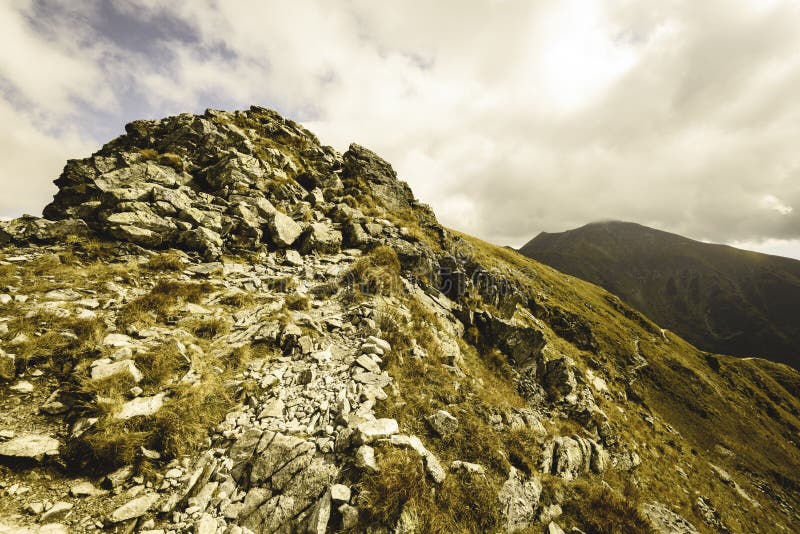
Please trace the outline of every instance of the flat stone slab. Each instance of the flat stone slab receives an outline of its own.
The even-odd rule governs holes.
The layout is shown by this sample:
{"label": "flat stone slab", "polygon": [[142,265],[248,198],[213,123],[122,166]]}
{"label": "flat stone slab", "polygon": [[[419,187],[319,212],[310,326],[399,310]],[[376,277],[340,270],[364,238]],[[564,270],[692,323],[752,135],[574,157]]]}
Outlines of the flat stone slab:
{"label": "flat stone slab", "polygon": [[109,517],[109,521],[113,523],[117,523],[137,518],[143,515],[157,502],[160,497],[158,494],[149,494],[137,498],[116,509]]}
{"label": "flat stone slab", "polygon": [[40,462],[47,456],[56,456],[59,454],[60,442],[52,437],[41,435],[27,434],[29,435],[22,435],[0,444],[0,457],[11,458]]}
{"label": "flat stone slab", "polygon": [[149,416],[155,414],[164,404],[165,393],[160,393],[153,396],[136,398],[123,404],[120,410],[115,416],[116,419],[124,420],[139,416]]}

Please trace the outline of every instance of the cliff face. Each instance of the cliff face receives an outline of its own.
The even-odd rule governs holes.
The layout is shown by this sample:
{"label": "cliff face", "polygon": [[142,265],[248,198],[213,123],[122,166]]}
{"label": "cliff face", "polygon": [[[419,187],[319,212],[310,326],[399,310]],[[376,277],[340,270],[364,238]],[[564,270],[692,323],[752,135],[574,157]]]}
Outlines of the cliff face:
{"label": "cliff face", "polygon": [[355,144],[341,156],[303,128],[269,110],[254,108],[245,112],[211,112],[136,123],[88,159],[69,162],[56,182],[60,190],[42,219],[28,217],[0,224],[0,395],[0,532],[83,532],[102,527],[121,531],[270,532],[570,532],[789,532],[798,521],[800,376],[787,366],[706,354],[660,328],[607,292],[513,253],[443,228],[381,157]]}

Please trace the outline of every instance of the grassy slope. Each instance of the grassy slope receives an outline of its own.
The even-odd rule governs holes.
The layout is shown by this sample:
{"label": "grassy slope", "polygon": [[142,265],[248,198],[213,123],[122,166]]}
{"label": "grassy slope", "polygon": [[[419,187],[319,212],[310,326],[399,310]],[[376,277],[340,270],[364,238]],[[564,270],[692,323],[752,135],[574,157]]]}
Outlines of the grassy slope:
{"label": "grassy slope", "polygon": [[800,352],[800,327],[796,319],[800,311],[800,261],[694,241],[683,237],[629,223],[612,222],[593,224],[559,234],[541,234],[520,249],[522,253],[570,274],[603,286],[660,323],[698,346],[711,351],[742,356],[761,356],[795,365]]}
{"label": "grassy slope", "polygon": [[[671,333],[666,342],[647,321],[632,320],[622,314],[609,293],[594,285],[563,274],[509,249],[492,245],[468,236],[460,235],[476,248],[478,262],[512,274],[536,300],[554,303],[589,320],[600,347],[596,354],[582,353],[566,342],[558,347],[585,365],[589,357],[601,361],[613,390],[625,390],[631,370],[631,355],[636,351],[635,340],[639,338],[639,351],[649,362],[628,390],[628,398],[641,398],[637,405],[629,401],[624,415],[607,401],[601,405],[627,441],[648,445],[638,450],[644,461],[638,471],[646,493],[676,508],[694,523],[700,525],[699,517],[693,515],[692,507],[698,496],[710,498],[730,527],[737,531],[757,531],[757,524],[793,524],[763,493],[778,494],[796,508],[800,503],[800,449],[797,444],[800,439],[800,401],[796,395],[800,374],[787,366],[756,359],[743,360],[704,353]],[[742,487],[764,505],[762,509],[752,509],[710,471],[709,461],[726,469]],[[654,428],[645,423],[635,411],[650,412],[656,419]],[[688,481],[683,479],[674,468],[677,464],[688,474]],[[716,445],[734,452],[730,456]]]}

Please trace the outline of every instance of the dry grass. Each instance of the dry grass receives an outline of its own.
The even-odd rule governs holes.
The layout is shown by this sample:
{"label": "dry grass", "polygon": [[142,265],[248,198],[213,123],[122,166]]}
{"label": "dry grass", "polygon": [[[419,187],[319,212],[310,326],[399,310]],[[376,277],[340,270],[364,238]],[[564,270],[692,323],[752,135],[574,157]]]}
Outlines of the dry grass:
{"label": "dry grass", "polygon": [[19,358],[18,365],[22,371],[30,364],[47,363],[51,368],[69,370],[84,355],[92,352],[106,330],[105,324],[99,319],[90,319],[62,318],[50,313],[42,312],[27,316],[18,315],[8,323],[10,339],[22,333],[27,337],[26,341],[12,348]]}
{"label": "dry grass", "polygon": [[160,281],[149,293],[132,301],[122,308],[117,318],[117,326],[123,330],[133,325],[148,326],[165,321],[181,303],[200,303],[215,286],[207,282],[192,283],[184,283],[172,281]]}
{"label": "dry grass", "polygon": [[441,487],[437,488],[427,479],[419,456],[407,450],[393,449],[381,453],[379,461],[380,472],[363,477],[359,485],[360,496],[364,505],[366,524],[394,526],[402,513],[414,517],[418,524],[418,531],[433,534],[471,533],[494,532],[503,523],[497,501],[497,492],[491,483],[483,476],[465,473],[450,475]]}
{"label": "dry grass", "polygon": [[209,317],[197,319],[191,319],[181,324],[195,336],[201,339],[207,340],[211,340],[219,336],[227,334],[232,328],[230,321],[222,317],[213,316],[215,317]]}
{"label": "dry grass", "polygon": [[181,272],[184,268],[184,264],[183,260],[179,254],[173,251],[170,251],[157,254],[151,257],[144,266],[145,269],[157,272]]}
{"label": "dry grass", "polygon": [[302,311],[310,309],[310,301],[308,296],[298,293],[293,294],[289,295],[285,298],[285,302],[286,306],[289,310]]}
{"label": "dry grass", "polygon": [[158,151],[154,149],[150,148],[139,149],[139,153],[144,161],[148,161],[156,159],[158,156]]}
{"label": "dry grass", "polygon": [[4,288],[7,286],[16,284],[17,278],[17,267],[12,264],[7,265],[0,265],[0,289]]}
{"label": "dry grass", "polygon": [[625,484],[621,493],[615,491],[596,480],[578,480],[569,487],[570,498],[564,505],[565,513],[575,518],[585,531],[600,534],[627,534],[633,532],[646,534],[652,532],[648,522],[639,511],[640,496],[638,491],[633,484],[629,482]]}
{"label": "dry grass", "polygon": [[257,300],[252,294],[244,291],[238,291],[227,294],[220,298],[219,303],[225,306],[229,306],[235,308],[242,308],[254,304]]}
{"label": "dry grass", "polygon": [[174,153],[169,152],[163,153],[158,156],[157,160],[159,164],[171,167],[175,169],[176,171],[181,172],[184,170],[184,163],[182,158],[178,155]]}
{"label": "dry grass", "polygon": [[88,470],[97,473],[105,473],[124,465],[133,464],[146,469],[146,462],[140,455],[140,446],[160,452],[165,461],[198,451],[204,444],[210,427],[219,422],[232,407],[233,403],[220,378],[212,375],[203,377],[202,385],[194,386],[188,384],[173,388],[171,396],[162,409],[151,417],[138,417],[122,421],[114,418],[113,414],[122,401],[122,384],[108,384],[93,385],[89,391],[108,394],[113,401],[102,406],[98,423],[91,431],[77,439],[71,440],[65,456],[72,468]]}
{"label": "dry grass", "polygon": [[191,363],[189,359],[180,352],[176,343],[172,342],[165,342],[143,353],[138,353],[134,359],[137,368],[143,373],[144,377],[142,384],[144,386],[160,386],[167,383],[179,373],[187,371],[190,367]]}
{"label": "dry grass", "polygon": [[355,295],[361,294],[378,295],[386,296],[399,293],[404,288],[400,277],[401,267],[398,256],[394,250],[387,246],[378,246],[369,253],[356,261],[344,275],[344,284],[351,293]]}

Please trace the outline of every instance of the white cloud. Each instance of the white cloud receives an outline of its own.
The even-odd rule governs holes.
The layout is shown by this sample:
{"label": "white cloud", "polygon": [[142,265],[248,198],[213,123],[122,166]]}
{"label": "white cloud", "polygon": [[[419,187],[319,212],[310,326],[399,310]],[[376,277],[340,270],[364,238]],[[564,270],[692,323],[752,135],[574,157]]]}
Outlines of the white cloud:
{"label": "white cloud", "polygon": [[782,215],[788,215],[793,212],[793,208],[787,205],[782,202],[776,197],[772,195],[765,195],[760,198],[759,205],[763,208],[774,211]]}
{"label": "white cloud", "polygon": [[60,173],[67,159],[88,156],[96,149],[93,142],[85,140],[76,131],[71,129],[57,136],[45,133],[35,127],[31,117],[0,100],[0,124],[15,126],[11,128],[0,128],[0,210],[0,216],[17,216],[23,213],[40,215],[45,203],[49,201],[56,190],[52,182]]}
{"label": "white cloud", "polygon": [[45,20],[36,20],[41,26],[37,32],[28,24],[28,18],[35,17],[34,9],[35,3],[31,1],[0,2],[0,33],[4,42],[0,49],[0,79],[11,89],[17,100],[45,115],[49,120],[63,120],[65,115],[73,113],[78,101],[90,102],[96,108],[106,109],[115,104],[115,97],[99,64],[103,51],[97,44],[87,42],[88,35],[78,22],[80,18]]}
{"label": "white cloud", "polygon": [[[607,218],[632,220],[695,237],[725,242],[800,238],[800,215],[790,208],[800,202],[800,160],[795,146],[800,130],[800,40],[800,6],[793,1],[715,0],[700,2],[524,2],[509,0],[388,3],[358,0],[341,3],[305,0],[295,2],[114,0],[125,16],[166,30],[148,44],[167,54],[154,59],[137,47],[119,49],[97,29],[75,28],[82,38],[67,44],[63,23],[53,23],[55,37],[31,30],[17,15],[32,4],[7,4],[3,9],[20,28],[9,28],[25,59],[41,53],[43,66],[55,73],[53,84],[44,83],[35,62],[0,52],[0,73],[53,114],[74,114],[76,96],[93,100],[88,109],[143,109],[151,116],[178,111],[199,111],[207,105],[241,107],[251,103],[273,106],[303,121],[325,141],[343,151],[352,140],[368,146],[389,160],[423,200],[432,204],[444,223],[501,243],[520,245],[541,230],[556,231]],[[177,20],[192,31],[195,39],[184,39],[184,30],[168,33]],[[71,22],[97,17],[89,8]],[[88,112],[80,118],[88,123],[98,120]]]}

